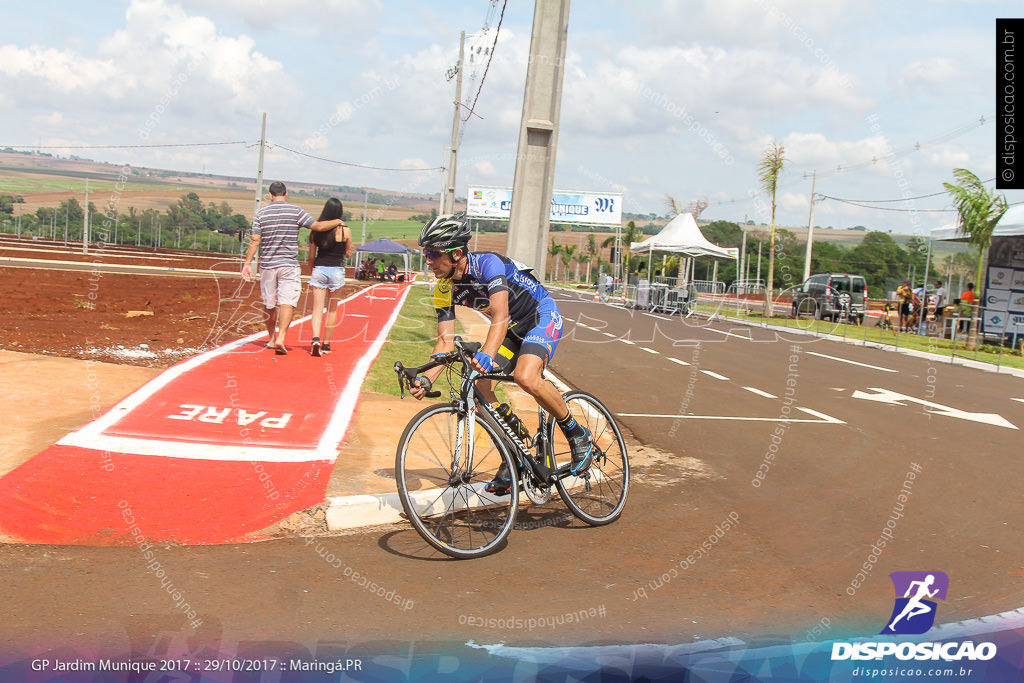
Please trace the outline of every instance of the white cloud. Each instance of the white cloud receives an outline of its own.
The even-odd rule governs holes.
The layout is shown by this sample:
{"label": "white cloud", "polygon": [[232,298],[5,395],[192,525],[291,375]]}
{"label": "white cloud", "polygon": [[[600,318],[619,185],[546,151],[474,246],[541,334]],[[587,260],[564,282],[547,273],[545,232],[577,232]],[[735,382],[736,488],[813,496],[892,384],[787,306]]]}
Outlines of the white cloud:
{"label": "white cloud", "polygon": [[25,88],[24,94],[31,98],[37,97],[40,90],[52,89],[62,96],[77,91],[85,92],[109,82],[116,73],[116,68],[111,61],[85,58],[70,51],[36,46],[21,48],[11,45],[0,46],[0,73],[7,77],[10,84],[19,84]]}
{"label": "white cloud", "polygon": [[485,179],[490,179],[498,176],[497,170],[491,161],[482,161],[484,162],[479,162],[472,165],[475,174]]}
{"label": "white cloud", "polygon": [[[179,5],[163,0],[132,0],[126,11],[124,25],[99,40],[94,53],[64,49],[5,45],[0,48],[0,88],[24,93],[18,104],[42,112],[67,111],[66,130],[36,130],[38,136],[97,130],[93,122],[104,121],[106,128],[121,128],[116,141],[125,143],[125,129],[137,134],[141,128],[150,139],[165,134],[178,138],[166,121],[202,118],[205,131],[234,127],[243,116],[249,122],[271,103],[279,113],[295,107],[296,90],[281,64],[258,52],[252,39],[244,35],[233,37],[219,35],[215,25],[206,18],[188,15]],[[159,123],[146,128],[147,121]],[[110,142],[98,138],[93,143]]]}

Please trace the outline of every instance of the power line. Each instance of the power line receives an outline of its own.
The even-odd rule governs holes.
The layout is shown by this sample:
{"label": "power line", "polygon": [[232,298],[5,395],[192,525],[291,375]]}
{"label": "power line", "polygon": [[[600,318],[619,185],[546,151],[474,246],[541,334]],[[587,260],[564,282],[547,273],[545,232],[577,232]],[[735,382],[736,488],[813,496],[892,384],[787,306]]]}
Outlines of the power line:
{"label": "power line", "polygon": [[494,54],[504,16],[507,0],[502,4],[501,14],[495,32],[494,42],[491,48],[487,63],[484,70],[482,77],[472,104],[469,108],[469,111],[463,121],[467,121],[474,113],[476,104],[478,100],[488,73]]}
{"label": "power line", "polygon": [[189,147],[236,145],[251,145],[255,143],[244,141],[233,141],[229,142],[178,143],[142,145],[52,145],[48,146],[32,145],[4,145],[0,144],[0,148],[23,149],[120,149],[143,148],[166,148]]}
{"label": "power line", "polygon": [[294,150],[278,143],[271,143],[267,142],[267,147],[272,148],[279,148],[297,155],[329,163],[368,170],[403,172],[428,172],[441,170],[443,167],[415,168],[397,168],[379,167],[359,164],[325,158]]}
{"label": "power line", "polygon": [[[879,161],[883,162],[896,160],[918,151],[947,142],[989,122],[990,118],[983,115],[977,119],[967,122],[922,143],[917,141],[912,145],[903,146],[896,150],[891,150],[880,158],[876,155],[872,159],[850,164],[838,164],[835,169],[818,169],[818,179],[831,177],[843,173],[850,173],[877,165]],[[751,197],[743,199],[725,199],[712,203],[716,206],[746,204],[755,200]],[[804,171],[803,176],[779,183],[779,189],[784,189],[808,180],[808,173]],[[818,194],[818,196],[859,206],[855,200],[842,200]],[[945,194],[945,192],[939,192],[934,194],[920,197],[925,198]],[[875,204],[884,201],[907,201],[905,200],[878,200]],[[866,206],[865,208],[882,208]],[[872,200],[862,200],[866,202],[872,202]]]}
{"label": "power line", "polygon": [[[854,201],[837,198],[821,194],[816,195],[822,199],[835,201],[846,204],[863,208],[888,211],[922,213],[928,212],[941,213],[956,213],[956,209],[910,209],[875,206]],[[885,201],[904,201],[902,200],[882,200]]]}

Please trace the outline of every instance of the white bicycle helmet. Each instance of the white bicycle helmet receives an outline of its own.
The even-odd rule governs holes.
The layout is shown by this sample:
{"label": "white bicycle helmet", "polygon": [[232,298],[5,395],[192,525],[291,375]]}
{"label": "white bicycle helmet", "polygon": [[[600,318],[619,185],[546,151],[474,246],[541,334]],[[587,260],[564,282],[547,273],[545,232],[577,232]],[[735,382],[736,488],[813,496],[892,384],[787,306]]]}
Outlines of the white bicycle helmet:
{"label": "white bicycle helmet", "polygon": [[443,250],[453,249],[458,247],[465,248],[469,241],[472,232],[464,212],[452,215],[439,215],[425,225],[417,243],[424,248]]}

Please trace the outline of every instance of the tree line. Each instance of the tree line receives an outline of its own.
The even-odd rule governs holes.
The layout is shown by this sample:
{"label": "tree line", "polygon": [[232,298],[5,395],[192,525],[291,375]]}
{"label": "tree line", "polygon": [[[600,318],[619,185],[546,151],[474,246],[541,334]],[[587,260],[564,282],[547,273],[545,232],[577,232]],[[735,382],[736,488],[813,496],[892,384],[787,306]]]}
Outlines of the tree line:
{"label": "tree line", "polygon": [[[102,212],[91,200],[88,205],[91,242],[140,246],[174,248],[232,253],[238,252],[242,236],[252,225],[242,214],[235,214],[227,202],[204,204],[196,192],[189,192],[162,212],[152,208],[139,211],[134,205],[122,211],[113,206]],[[15,213],[14,206],[25,201],[20,196],[0,195],[0,222],[5,233],[15,233],[28,238],[41,238],[81,242],[84,232],[86,208],[74,197],[61,201],[57,207],[40,207],[33,213]]]}
{"label": "tree line", "polygon": [[[904,247],[886,232],[868,231],[857,245],[847,246],[833,242],[818,241],[813,244],[810,273],[839,272],[864,275],[872,297],[883,298],[906,279],[913,279],[915,285],[925,283],[928,248],[927,239],[914,235]],[[599,272],[612,273],[614,258],[614,236],[601,240],[589,233],[582,245],[559,244],[553,237],[547,251],[552,261],[548,269],[551,276],[563,280],[579,280],[586,277],[588,263],[591,282]],[[630,254],[627,245],[641,240],[645,233],[631,220],[621,234],[623,270],[630,280],[649,279],[651,275],[671,278],[679,277],[684,260],[678,256]],[[775,234],[775,265],[772,281],[776,292],[790,290],[802,284],[806,252],[806,240],[800,240],[789,230],[777,228]],[[767,282],[769,270],[770,236],[747,232],[746,239],[747,266],[745,275],[737,272],[739,265],[735,259],[718,261],[717,280],[728,285],[740,280],[759,278]],[[933,257],[928,264],[927,281],[932,283],[949,275],[973,280],[978,256],[970,252],[960,252],[938,259]],[[725,248],[743,248],[744,228],[735,223],[721,220],[700,227],[708,241]],[[698,259],[695,269],[695,279],[711,280],[714,273],[714,260]]]}

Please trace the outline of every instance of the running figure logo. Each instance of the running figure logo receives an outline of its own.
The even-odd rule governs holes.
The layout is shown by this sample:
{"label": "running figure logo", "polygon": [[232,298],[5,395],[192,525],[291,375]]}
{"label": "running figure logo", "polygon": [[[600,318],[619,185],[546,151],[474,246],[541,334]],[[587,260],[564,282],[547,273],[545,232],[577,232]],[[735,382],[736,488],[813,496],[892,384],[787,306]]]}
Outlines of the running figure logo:
{"label": "running figure logo", "polygon": [[892,614],[887,625],[879,634],[897,634],[908,635],[925,633],[933,626],[938,604],[932,598],[945,600],[949,583],[948,575],[940,571],[905,571],[889,574],[894,586],[896,597]]}

